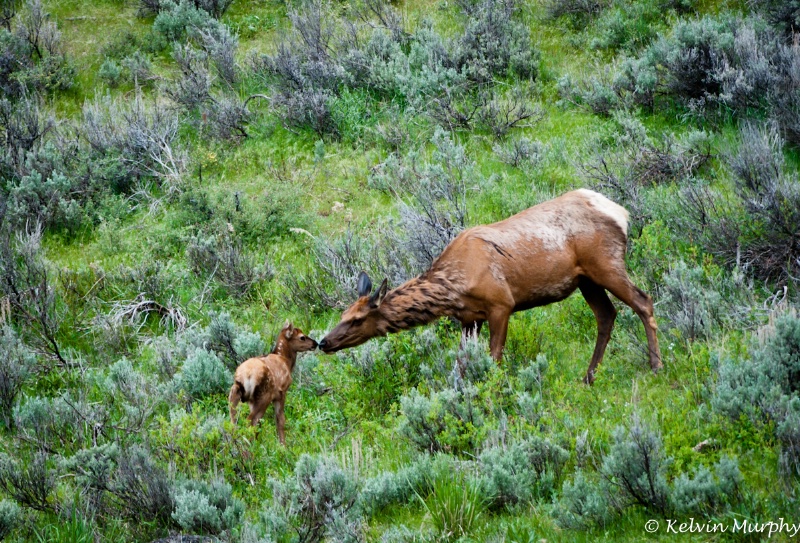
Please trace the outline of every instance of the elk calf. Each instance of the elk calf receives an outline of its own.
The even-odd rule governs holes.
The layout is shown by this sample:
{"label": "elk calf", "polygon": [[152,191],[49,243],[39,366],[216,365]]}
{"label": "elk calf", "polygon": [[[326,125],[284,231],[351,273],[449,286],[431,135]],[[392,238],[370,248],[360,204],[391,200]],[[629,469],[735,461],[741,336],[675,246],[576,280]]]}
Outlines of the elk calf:
{"label": "elk calf", "polygon": [[461,322],[464,337],[478,332],[484,323],[489,325],[491,354],[498,362],[502,357],[511,313],[560,301],[579,289],[596,317],[598,336],[584,382],[592,383],[610,337],[617,311],[608,297],[606,290],[632,308],[643,322],[647,337],[651,369],[656,373],[662,366],[651,297],[631,283],[625,267],[628,215],[625,209],[596,192],[580,189],[532,207],[500,222],[471,228],[458,235],[423,274],[390,291],[385,280],[373,294],[371,280],[363,271],[358,279],[358,300],[343,313],[340,323],[320,341],[319,346],[326,353],[360,345],[371,338],[429,323],[440,317],[449,316]]}
{"label": "elk calf", "polygon": [[296,361],[297,353],[314,350],[317,346],[317,342],[307,336],[300,330],[287,321],[278,336],[276,344],[271,354],[246,360],[236,370],[229,396],[231,421],[235,426],[237,417],[237,405],[243,400],[249,404],[250,412],[248,419],[252,425],[256,425],[270,404],[274,405],[275,418],[278,436],[281,444],[285,444],[285,436],[284,427],[285,423],[284,408],[286,393],[292,382],[291,374]]}

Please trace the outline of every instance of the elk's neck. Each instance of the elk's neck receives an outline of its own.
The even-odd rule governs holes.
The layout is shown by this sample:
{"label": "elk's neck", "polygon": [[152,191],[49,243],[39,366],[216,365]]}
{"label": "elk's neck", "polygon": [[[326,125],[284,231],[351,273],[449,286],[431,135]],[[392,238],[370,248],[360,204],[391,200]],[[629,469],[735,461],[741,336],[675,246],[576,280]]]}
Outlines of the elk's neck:
{"label": "elk's neck", "polygon": [[440,317],[454,314],[462,305],[460,297],[446,278],[430,271],[418,277],[410,280],[388,293],[380,306],[382,315],[385,320],[383,333],[391,333],[430,323]]}
{"label": "elk's neck", "polygon": [[290,372],[293,371],[297,356],[297,354],[294,350],[290,348],[286,342],[279,340],[276,345],[272,352],[282,357],[287,361]]}

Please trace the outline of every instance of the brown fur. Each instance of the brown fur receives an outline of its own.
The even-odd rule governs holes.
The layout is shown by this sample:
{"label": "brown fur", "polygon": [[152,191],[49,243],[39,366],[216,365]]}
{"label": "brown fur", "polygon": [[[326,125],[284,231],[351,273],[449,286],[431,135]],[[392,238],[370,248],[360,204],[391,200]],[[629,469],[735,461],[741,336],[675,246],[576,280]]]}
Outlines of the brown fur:
{"label": "brown fur", "polygon": [[584,381],[591,384],[610,337],[617,312],[607,295],[606,289],[633,309],[643,322],[647,336],[651,369],[655,372],[662,367],[651,298],[632,283],[627,274],[624,260],[627,241],[627,211],[598,194],[587,190],[577,190],[530,208],[501,222],[467,229],[451,242],[425,273],[387,293],[386,279],[371,296],[372,283],[363,271],[359,279],[359,299],[342,314],[341,322],[320,342],[320,348],[329,353],[361,344],[371,338],[428,323],[442,316],[449,316],[461,322],[463,337],[479,332],[484,322],[489,324],[491,355],[501,361],[510,314],[559,301],[579,289],[596,316],[598,330],[596,346]]}
{"label": "brown fur", "polygon": [[297,353],[313,350],[317,347],[317,342],[303,334],[301,330],[293,327],[288,321],[279,334],[276,345],[271,354],[246,360],[236,370],[229,396],[231,423],[236,424],[238,404],[242,401],[249,403],[250,411],[248,419],[252,425],[256,425],[270,404],[274,405],[277,432],[281,444],[285,444],[285,423],[284,406],[287,391],[292,382],[291,374],[296,361]]}

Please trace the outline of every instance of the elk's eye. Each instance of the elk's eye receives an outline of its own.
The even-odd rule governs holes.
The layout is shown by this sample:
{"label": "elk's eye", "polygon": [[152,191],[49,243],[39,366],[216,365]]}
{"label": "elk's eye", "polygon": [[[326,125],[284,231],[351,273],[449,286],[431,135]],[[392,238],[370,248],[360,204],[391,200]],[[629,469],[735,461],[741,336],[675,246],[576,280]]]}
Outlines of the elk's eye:
{"label": "elk's eye", "polygon": [[363,318],[356,318],[358,319],[353,319],[351,322],[351,326],[359,326],[363,323],[365,319]]}

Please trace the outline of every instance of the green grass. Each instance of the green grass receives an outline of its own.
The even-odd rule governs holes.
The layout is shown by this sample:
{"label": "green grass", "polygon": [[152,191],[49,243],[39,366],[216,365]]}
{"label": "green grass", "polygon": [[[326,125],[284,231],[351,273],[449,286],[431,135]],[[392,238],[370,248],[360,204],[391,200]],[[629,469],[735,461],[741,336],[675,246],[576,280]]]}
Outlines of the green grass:
{"label": "green grass", "polygon": [[[114,216],[74,237],[56,233],[45,238],[46,254],[57,278],[73,273],[89,286],[97,282],[100,299],[63,339],[75,352],[99,353],[90,323],[113,302],[137,294],[115,277],[120,269],[157,261],[164,264],[172,285],[169,294],[196,326],[208,325],[210,310],[230,312],[236,323],[270,341],[286,318],[318,337],[338,323],[340,311],[299,307],[286,286],[286,276],[309,264],[312,241],[289,228],[301,228],[319,237],[366,232],[377,222],[396,213],[395,199],[368,186],[369,171],[389,154],[370,130],[385,120],[380,111],[339,141],[285,128],[266,103],[250,102],[256,114],[244,141],[237,145],[189,137],[194,168],[185,179],[186,191],[203,192],[222,210],[238,192],[252,204],[256,226],[265,202],[277,201],[292,212],[247,240],[247,250],[275,266],[275,279],[257,284],[247,297],[236,299],[191,273],[184,255],[188,237],[199,228],[181,201],[165,199],[163,209],[152,214],[140,208]],[[797,484],[781,482],[773,429],[742,421],[735,424],[711,412],[708,402],[716,372],[716,354],[742,359],[752,338],[747,330],[723,329],[708,340],[690,343],[664,326],[660,334],[665,370],[654,376],[646,363],[644,329],[631,310],[618,304],[621,313],[594,387],[581,384],[595,342],[595,320],[583,299],[576,294],[561,303],[514,315],[510,321],[505,361],[492,391],[499,393],[525,363],[544,353],[549,363],[542,387],[542,417],[534,429],[515,412],[508,413],[509,437],[535,431],[556,438],[573,454],[565,478],[571,478],[576,440],[585,431],[596,459],[607,450],[613,429],[639,413],[660,428],[667,453],[675,457],[670,476],[716,462],[724,454],[738,456],[747,492],[743,514],[772,519],[795,512]],[[227,398],[221,393],[191,405],[160,409],[139,439],[148,438],[158,461],[174,475],[201,478],[221,473],[246,505],[246,520],[255,523],[272,495],[269,480],[291,477],[297,459],[304,453],[334,456],[345,464],[358,462],[362,479],[409,464],[416,454],[411,443],[399,437],[399,398],[422,380],[387,367],[369,381],[341,357],[320,355],[316,372],[325,392],[294,385],[286,402],[287,445],[279,446],[270,410],[258,429],[222,422],[222,430],[200,431],[206,420],[227,416]],[[493,152],[491,136],[469,132],[456,133],[483,179],[493,179],[469,196],[470,223],[493,222],[581,184],[574,165],[590,158],[615,129],[615,122],[560,103],[555,83],[562,75],[588,76],[609,61],[606,55],[583,46],[587,39],[561,21],[546,21],[540,1],[525,7],[523,14],[542,53],[541,74],[531,102],[545,112],[541,121],[511,133],[540,141],[549,148],[548,159],[530,175],[501,163]],[[391,526],[402,524],[413,530],[434,530],[443,540],[554,541],[640,541],[649,538],[642,527],[651,516],[641,509],[629,509],[609,525],[585,531],[563,530],[554,523],[547,500],[497,512],[488,511],[478,489],[464,478],[441,473],[427,496],[377,512],[366,528],[370,540],[377,540]],[[78,75],[74,89],[51,98],[56,113],[75,120],[84,101],[101,92],[127,98],[131,89],[107,90],[97,76],[105,47],[126,32],[145,40],[152,21],[137,17],[135,2],[52,0],[45,2],[58,23]],[[674,260],[704,261],[690,240],[675,241],[668,225],[654,221],[630,245],[631,274],[641,286],[653,287]],[[8,541],[136,541],[140,533],[119,520],[88,521],[76,515],[65,519],[30,512],[26,527]],[[222,20],[240,34],[239,61],[250,51],[272,52],[279,31],[288,26],[286,12],[295,5],[271,0],[235,1]],[[460,24],[451,3],[408,0],[397,5],[412,29],[429,16],[443,32],[454,32]],[[57,368],[28,383],[24,396],[53,396],[85,386],[83,368]],[[138,370],[154,375],[157,355],[149,340],[166,332],[152,318],[130,342],[129,356]],[[681,134],[690,129],[675,109],[634,113],[652,134]],[[416,332],[405,332],[389,338],[394,353],[409,367],[433,361],[416,343]],[[731,122],[713,130],[713,146],[724,151],[737,131]],[[702,1],[699,13],[745,9],[742,1]],[[442,322],[434,329],[445,347],[454,349],[459,341],[456,327]],[[723,166],[715,158],[705,174],[720,187],[729,184]],[[124,354],[108,352],[86,362],[100,373]],[[157,73],[165,77],[175,70],[167,52],[154,55]],[[343,106],[354,119],[366,116],[357,93]],[[717,442],[719,447],[702,456],[691,449],[706,438]],[[415,144],[422,146],[433,129],[421,122]],[[346,212],[333,212],[334,202],[343,202]],[[655,538],[666,542],[675,540],[661,531]],[[512,404],[512,398],[499,398],[494,405]],[[796,151],[788,153],[794,167],[798,162]]]}

